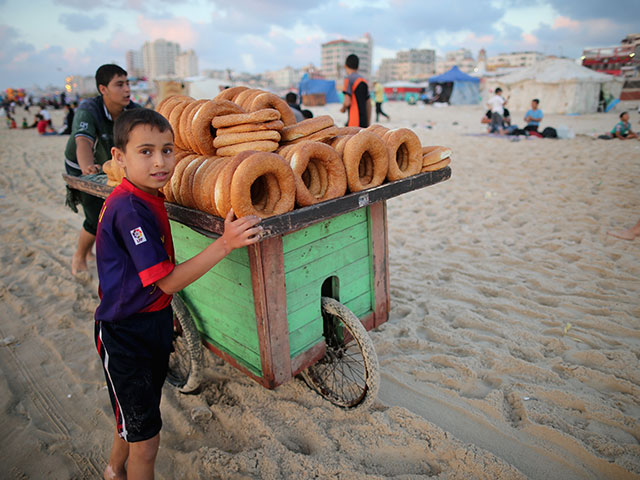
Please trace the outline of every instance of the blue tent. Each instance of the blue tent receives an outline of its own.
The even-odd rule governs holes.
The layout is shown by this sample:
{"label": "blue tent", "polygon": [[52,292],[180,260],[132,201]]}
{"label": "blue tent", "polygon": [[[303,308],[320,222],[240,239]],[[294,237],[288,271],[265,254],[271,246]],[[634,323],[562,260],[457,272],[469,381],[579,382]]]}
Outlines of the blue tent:
{"label": "blue tent", "polygon": [[341,101],[336,90],[335,81],[331,80],[317,79],[310,79],[306,73],[302,78],[299,85],[299,96],[301,100],[303,95],[319,93],[324,93],[326,103],[340,103]]}
{"label": "blue tent", "polygon": [[451,104],[475,104],[480,102],[480,94],[479,87],[480,79],[469,75],[459,70],[458,66],[453,66],[450,70],[442,74],[430,78],[429,81],[430,86],[441,85],[443,90],[441,101],[447,101]]}

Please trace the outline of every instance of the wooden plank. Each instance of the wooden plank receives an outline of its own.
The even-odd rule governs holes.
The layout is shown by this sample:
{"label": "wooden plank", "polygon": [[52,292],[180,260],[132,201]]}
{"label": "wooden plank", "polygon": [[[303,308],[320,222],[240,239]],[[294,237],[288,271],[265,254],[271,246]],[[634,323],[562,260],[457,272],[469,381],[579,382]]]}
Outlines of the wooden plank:
{"label": "wooden plank", "polygon": [[[220,237],[216,235],[205,236],[189,227],[171,219],[170,223],[177,257],[180,252],[184,261],[203,250]],[[248,251],[246,247],[234,250],[225,257],[225,260],[234,262],[245,266],[249,269]]]}
{"label": "wooden plank", "polygon": [[228,360],[233,360],[232,364],[236,366],[240,365],[244,366],[243,371],[249,371],[254,375],[262,377],[260,358],[258,354],[248,349],[243,345],[239,343],[231,341],[226,342],[224,345],[205,334],[201,334],[204,343],[209,347],[216,347],[216,354],[224,353],[225,357],[222,357]]}
{"label": "wooden plank", "polygon": [[285,382],[291,378],[291,373],[288,324],[286,312],[287,307],[283,257],[281,237],[274,237],[262,241],[249,247],[249,258],[251,266],[257,328],[260,341],[260,350],[263,376],[266,383],[272,388]]}
{"label": "wooden plank", "polygon": [[314,364],[322,358],[325,355],[326,345],[323,339],[317,343],[291,359],[292,377],[298,374],[303,370]]}
{"label": "wooden plank", "polygon": [[343,303],[346,307],[350,309],[358,318],[362,318],[368,314],[373,311],[372,295],[370,293],[366,293],[362,295]]}
{"label": "wooden plank", "polygon": [[291,347],[290,354],[292,358],[303,352],[312,345],[323,339],[323,322],[321,316],[311,322],[303,328],[298,329],[290,333],[290,341]]}
{"label": "wooden plank", "polygon": [[[352,193],[344,196],[307,207],[296,209],[291,212],[267,218],[261,222],[264,229],[262,238],[268,238],[299,230],[312,224],[350,212],[380,201],[395,197],[408,192],[436,184],[449,179],[451,175],[451,167],[446,167],[433,172],[426,172],[360,192]],[[212,233],[220,235],[224,232],[224,219],[196,210],[187,208],[167,202],[166,207],[170,218],[193,228],[206,235]],[[113,188],[98,184],[93,180],[88,180],[84,177],[74,177],[63,173],[63,178],[70,187],[80,190],[105,198]]]}
{"label": "wooden plank", "polygon": [[389,268],[388,245],[387,216],[386,205],[386,201],[381,201],[370,206],[369,210],[370,222],[369,220],[372,255],[373,284],[375,317],[374,326],[376,327],[388,320],[388,316],[390,309],[389,288]]}
{"label": "wooden plank", "polygon": [[366,209],[360,209],[325,221],[319,222],[304,229],[283,236],[283,250],[285,254],[293,250],[304,246],[317,240],[338,232],[358,224],[365,224],[368,220]]}
{"label": "wooden plank", "polygon": [[234,357],[219,349],[214,344],[210,343],[205,339],[203,339],[203,343],[209,350],[240,371],[251,378],[258,383],[262,385],[267,388],[271,388],[266,383],[264,379],[260,373],[256,373],[247,367],[243,364],[237,361]]}

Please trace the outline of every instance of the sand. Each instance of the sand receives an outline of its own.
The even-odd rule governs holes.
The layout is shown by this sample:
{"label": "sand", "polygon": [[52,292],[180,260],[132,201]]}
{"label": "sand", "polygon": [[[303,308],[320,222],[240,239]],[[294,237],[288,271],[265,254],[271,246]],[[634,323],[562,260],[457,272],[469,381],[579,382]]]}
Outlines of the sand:
{"label": "sand", "polygon": [[[626,241],[607,236],[607,230],[633,226],[640,214],[640,141],[596,141],[590,136],[608,130],[617,121],[617,113],[546,117],[543,126],[568,126],[577,136],[567,140],[509,139],[473,135],[483,132],[481,106],[436,108],[386,102],[384,109],[392,116],[388,126],[413,128],[425,144],[443,144],[454,149],[451,180],[388,201],[391,304],[390,321],[370,333],[380,360],[382,383],[379,397],[370,412],[352,413],[333,407],[295,379],[270,392],[208,352],[203,392],[187,397],[166,385],[162,405],[164,424],[156,472],[159,479],[296,479],[319,478],[364,479],[468,478],[505,479],[640,479],[640,239]],[[98,302],[95,263],[90,264],[90,274],[74,279],[69,266],[82,218],[64,206],[63,153],[66,137],[39,137],[34,130],[12,131],[0,127],[0,303],[0,453],[5,478],[98,479],[105,466],[114,421],[93,341],[92,314]],[[341,124],[345,117],[333,106],[312,108],[317,115],[329,113]],[[61,126],[62,114],[54,111],[54,125]],[[633,112],[633,128],[638,130],[638,115]],[[516,122],[524,112],[511,112]]]}

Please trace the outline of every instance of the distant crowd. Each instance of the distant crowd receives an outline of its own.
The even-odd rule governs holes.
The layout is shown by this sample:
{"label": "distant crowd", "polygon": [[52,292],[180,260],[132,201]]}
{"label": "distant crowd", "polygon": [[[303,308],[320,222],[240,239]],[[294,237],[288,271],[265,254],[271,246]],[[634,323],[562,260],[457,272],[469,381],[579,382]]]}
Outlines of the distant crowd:
{"label": "distant crowd", "polygon": [[[8,129],[35,129],[40,135],[70,135],[75,111],[78,106],[78,99],[69,102],[64,92],[58,96],[40,98],[35,104],[32,96],[25,96],[21,98],[14,99],[2,98],[1,105]],[[65,109],[64,124],[56,129],[53,124],[50,110],[57,110],[60,109]],[[23,116],[19,127],[16,118],[18,114],[18,109],[23,109]]]}

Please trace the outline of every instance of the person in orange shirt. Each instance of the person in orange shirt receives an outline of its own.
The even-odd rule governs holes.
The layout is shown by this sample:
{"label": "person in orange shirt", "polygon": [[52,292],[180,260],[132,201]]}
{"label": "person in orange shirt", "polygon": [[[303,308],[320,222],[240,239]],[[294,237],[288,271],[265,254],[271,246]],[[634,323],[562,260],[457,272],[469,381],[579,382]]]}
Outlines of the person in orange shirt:
{"label": "person in orange shirt", "polygon": [[340,110],[342,112],[348,112],[348,118],[346,126],[359,126],[365,128],[369,126],[371,115],[371,104],[368,85],[366,81],[358,72],[359,64],[359,57],[353,53],[346,57],[345,68],[347,75],[344,80],[344,88],[343,92],[344,96],[343,104]]}

